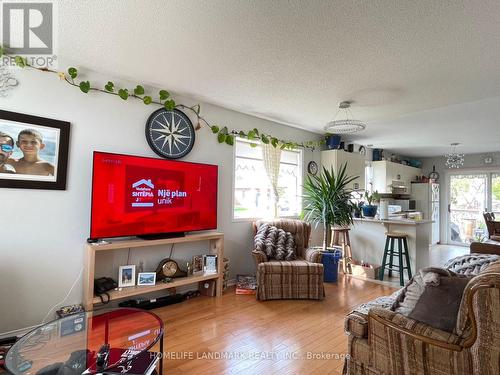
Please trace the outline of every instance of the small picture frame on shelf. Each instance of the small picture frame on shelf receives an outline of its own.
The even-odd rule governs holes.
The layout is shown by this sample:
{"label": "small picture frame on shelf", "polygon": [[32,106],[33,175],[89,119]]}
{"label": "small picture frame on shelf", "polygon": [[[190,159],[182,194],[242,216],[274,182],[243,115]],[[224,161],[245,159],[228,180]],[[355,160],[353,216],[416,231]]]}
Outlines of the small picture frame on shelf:
{"label": "small picture frame on shelf", "polygon": [[128,287],[135,286],[135,265],[128,265],[124,266],[120,266],[119,268],[118,283],[118,287]]}
{"label": "small picture frame on shelf", "polygon": [[139,272],[138,275],[137,285],[140,286],[154,286],[156,283],[156,273],[154,272]]}
{"label": "small picture frame on shelf", "polygon": [[203,273],[204,266],[204,262],[203,255],[197,255],[192,257],[192,271],[193,275],[198,275]]}
{"label": "small picture frame on shelf", "polygon": [[204,266],[203,270],[205,274],[216,274],[217,272],[217,255],[208,254],[203,256],[203,262]]}

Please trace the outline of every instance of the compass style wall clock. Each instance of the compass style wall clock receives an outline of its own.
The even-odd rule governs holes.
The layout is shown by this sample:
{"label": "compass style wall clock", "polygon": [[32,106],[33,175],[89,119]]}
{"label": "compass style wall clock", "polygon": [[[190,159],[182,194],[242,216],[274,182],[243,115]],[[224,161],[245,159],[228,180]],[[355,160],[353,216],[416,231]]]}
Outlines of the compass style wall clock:
{"label": "compass style wall clock", "polygon": [[186,114],[177,109],[169,110],[162,108],[152,113],[147,120],[145,130],[146,140],[153,151],[158,155],[164,158],[173,159],[181,158],[187,155],[191,150],[195,141],[195,131],[192,123]]}

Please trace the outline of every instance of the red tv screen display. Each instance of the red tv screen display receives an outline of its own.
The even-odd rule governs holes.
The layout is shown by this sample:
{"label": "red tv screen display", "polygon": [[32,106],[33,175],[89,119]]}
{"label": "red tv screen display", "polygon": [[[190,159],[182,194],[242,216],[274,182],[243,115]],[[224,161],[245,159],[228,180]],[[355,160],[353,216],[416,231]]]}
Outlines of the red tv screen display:
{"label": "red tv screen display", "polygon": [[175,161],[99,152],[94,152],[93,167],[92,202],[90,239],[184,232],[213,229],[217,228],[217,193],[218,171],[217,166],[212,165]]}

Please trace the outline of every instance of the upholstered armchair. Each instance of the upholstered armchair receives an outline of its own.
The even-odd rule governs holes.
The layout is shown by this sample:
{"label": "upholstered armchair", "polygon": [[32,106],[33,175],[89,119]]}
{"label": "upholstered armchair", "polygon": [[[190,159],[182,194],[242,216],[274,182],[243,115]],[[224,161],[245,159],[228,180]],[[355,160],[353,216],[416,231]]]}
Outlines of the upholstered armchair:
{"label": "upholstered armchair", "polygon": [[256,264],[257,270],[257,300],[286,299],[307,299],[322,300],[324,297],[323,274],[323,266],[321,263],[321,251],[308,248],[311,230],[311,226],[304,221],[288,219],[279,219],[281,220],[269,221],[260,220],[253,223],[254,236],[256,234],[259,227],[264,224],[269,224],[292,234],[296,245],[297,256],[297,260],[287,261],[269,260],[264,252],[254,248],[252,254]]}
{"label": "upholstered armchair", "polygon": [[500,241],[500,221],[496,221],[496,219],[494,213],[485,212],[483,215],[488,232],[488,238],[496,241]]}
{"label": "upholstered armchair", "polygon": [[495,375],[500,373],[500,261],[491,264],[468,283],[463,293],[455,329],[450,333],[429,326],[386,308],[374,307],[369,310],[368,315],[360,313],[352,313],[347,317],[345,326],[348,337],[348,356],[344,368],[344,375],[446,375],[450,374],[465,375]]}

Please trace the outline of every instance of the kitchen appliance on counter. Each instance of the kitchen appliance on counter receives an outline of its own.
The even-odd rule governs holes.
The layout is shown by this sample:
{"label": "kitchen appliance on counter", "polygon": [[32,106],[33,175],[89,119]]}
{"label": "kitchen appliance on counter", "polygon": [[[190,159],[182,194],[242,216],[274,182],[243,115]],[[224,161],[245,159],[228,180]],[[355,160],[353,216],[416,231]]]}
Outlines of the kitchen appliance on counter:
{"label": "kitchen appliance on counter", "polygon": [[431,244],[437,244],[440,239],[440,231],[439,194],[439,183],[412,183],[412,192],[411,197],[416,201],[416,211],[422,212],[423,219],[433,221],[432,225]]}
{"label": "kitchen appliance on counter", "polygon": [[391,202],[391,204],[401,206],[401,211],[415,211],[416,209],[416,201],[413,199],[393,199]]}

